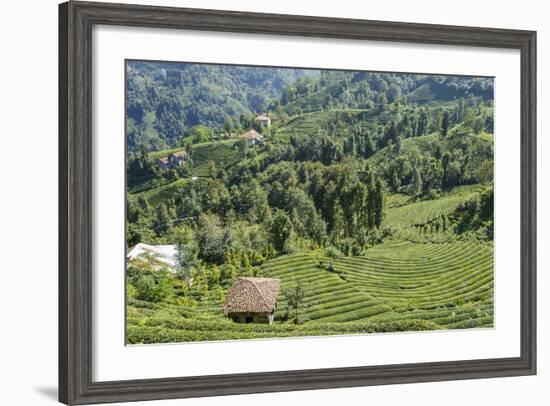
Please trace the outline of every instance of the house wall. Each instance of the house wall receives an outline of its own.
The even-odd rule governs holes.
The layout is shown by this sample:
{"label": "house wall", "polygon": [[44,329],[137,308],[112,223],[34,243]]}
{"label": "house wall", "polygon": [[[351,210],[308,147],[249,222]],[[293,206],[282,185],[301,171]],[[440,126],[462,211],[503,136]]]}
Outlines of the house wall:
{"label": "house wall", "polygon": [[240,323],[247,323],[246,318],[252,318],[252,323],[267,324],[271,324],[273,321],[273,316],[266,313],[229,313],[229,317],[235,322]]}

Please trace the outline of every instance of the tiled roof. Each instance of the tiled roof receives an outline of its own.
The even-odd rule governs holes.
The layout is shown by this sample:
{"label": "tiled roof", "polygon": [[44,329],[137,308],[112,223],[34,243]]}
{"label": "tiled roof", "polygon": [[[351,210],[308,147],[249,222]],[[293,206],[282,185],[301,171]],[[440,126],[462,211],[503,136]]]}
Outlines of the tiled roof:
{"label": "tiled roof", "polygon": [[225,300],[223,308],[225,313],[270,313],[275,307],[280,284],[279,279],[250,277],[239,277],[234,282]]}
{"label": "tiled roof", "polygon": [[256,122],[257,121],[268,121],[272,119],[267,115],[263,114],[262,114],[255,117]]}
{"label": "tiled roof", "polygon": [[240,135],[241,138],[254,139],[261,139],[261,135],[256,131],[254,130],[250,130]]}

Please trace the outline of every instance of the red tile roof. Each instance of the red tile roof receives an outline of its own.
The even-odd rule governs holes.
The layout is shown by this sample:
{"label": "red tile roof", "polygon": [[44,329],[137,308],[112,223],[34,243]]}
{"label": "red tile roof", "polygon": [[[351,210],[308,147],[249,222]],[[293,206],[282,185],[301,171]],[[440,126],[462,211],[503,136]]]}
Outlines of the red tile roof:
{"label": "red tile roof", "polygon": [[261,136],[257,131],[253,130],[250,130],[240,135],[241,139],[242,138],[252,139],[261,138]]}

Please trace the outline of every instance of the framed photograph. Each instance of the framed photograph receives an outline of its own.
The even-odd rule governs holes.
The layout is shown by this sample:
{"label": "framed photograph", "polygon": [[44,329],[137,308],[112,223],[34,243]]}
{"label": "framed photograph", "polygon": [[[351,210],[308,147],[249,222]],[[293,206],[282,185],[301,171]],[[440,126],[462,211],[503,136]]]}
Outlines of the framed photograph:
{"label": "framed photograph", "polygon": [[59,7],[59,237],[59,400],[67,405],[526,375],[536,374],[536,32],[526,31],[69,1]]}

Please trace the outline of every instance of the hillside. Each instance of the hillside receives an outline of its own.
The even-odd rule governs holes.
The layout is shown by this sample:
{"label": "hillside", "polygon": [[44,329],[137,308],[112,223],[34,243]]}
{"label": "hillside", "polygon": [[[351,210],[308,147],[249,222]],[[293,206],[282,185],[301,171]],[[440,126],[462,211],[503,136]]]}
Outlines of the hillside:
{"label": "hillside", "polygon": [[[305,71],[280,69],[147,64],[136,66],[132,81],[143,87],[129,97],[135,102],[149,85],[168,97],[167,116],[151,103],[141,123],[138,138],[130,138],[127,165],[127,248],[139,243],[176,246],[177,268],[165,270],[149,258],[128,261],[128,343],[147,343],[449,329],[493,326],[493,169],[494,153],[492,79],[480,78],[337,71]],[[252,317],[244,324],[226,318],[221,309],[238,277],[279,279],[281,284],[273,324],[261,324]],[[136,118],[130,115],[128,129],[136,130]],[[268,116],[256,117],[261,110]]]}
{"label": "hillside", "polygon": [[284,89],[300,77],[317,75],[318,71],[293,69],[264,69],[226,65],[222,66],[217,65],[174,63],[155,63],[135,61],[129,61],[126,66],[127,78],[127,133],[129,150],[135,150],[142,144],[152,151],[175,146],[191,127],[199,125],[213,127],[231,126],[243,115],[249,115],[263,110],[271,99],[280,97]]}
{"label": "hillside", "polygon": [[243,118],[267,110],[275,111],[282,119],[305,113],[341,109],[355,109],[378,110],[386,104],[401,100],[409,103],[424,104],[452,102],[462,98],[475,98],[486,101],[492,98],[493,87],[492,80],[483,78],[402,74],[398,75],[373,72],[326,71],[282,68],[264,68],[223,65],[129,61],[127,65],[127,128],[128,150],[137,150],[141,145],[150,150],[158,150],[176,146],[196,126],[219,128],[227,131],[243,128]]}
{"label": "hillside", "polygon": [[[223,295],[213,293],[206,301],[191,307],[163,305],[151,307],[137,301],[130,301],[129,322],[129,342],[136,343],[278,337],[304,335],[324,335],[391,331],[449,329],[480,327],[493,327],[493,268],[492,245],[467,242],[456,244],[416,244],[400,241],[393,241],[369,251],[365,257],[344,257],[335,259],[301,254],[283,256],[263,264],[260,275],[279,278],[282,282],[283,290],[297,283],[304,284],[306,293],[300,314],[303,324],[296,326],[284,323],[290,312],[284,295],[280,294],[277,323],[271,326],[233,323],[222,317],[220,311]],[[333,263],[334,271],[330,272],[322,267]]]}
{"label": "hillside", "polygon": [[425,104],[435,101],[439,104],[444,104],[449,101],[472,97],[485,101],[492,99],[493,95],[493,83],[491,78],[477,78],[462,76],[434,76],[411,74],[397,74],[374,72],[321,71],[319,78],[302,78],[289,87],[283,94],[280,100],[273,102],[271,107],[275,109],[279,108],[287,114],[292,115],[309,112],[342,108],[349,109],[369,109],[375,106],[379,107],[398,101],[403,101],[408,103]]}

